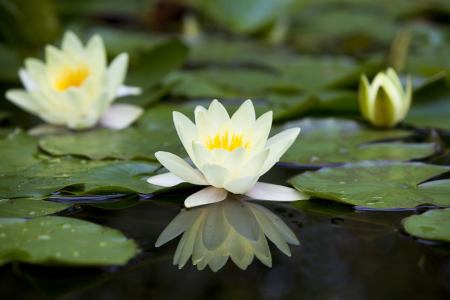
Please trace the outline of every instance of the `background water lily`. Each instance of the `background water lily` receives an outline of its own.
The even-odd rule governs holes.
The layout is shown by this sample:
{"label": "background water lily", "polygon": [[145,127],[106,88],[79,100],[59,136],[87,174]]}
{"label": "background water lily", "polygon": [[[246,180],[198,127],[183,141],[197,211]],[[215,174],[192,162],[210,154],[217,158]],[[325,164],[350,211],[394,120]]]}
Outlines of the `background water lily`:
{"label": "background water lily", "polygon": [[180,112],[173,113],[176,130],[188,154],[198,169],[193,168],[181,158],[173,154],[160,151],[155,154],[160,163],[166,167],[170,172],[149,178],[148,182],[156,185],[169,187],[184,182],[200,185],[209,186],[187,198],[185,202],[186,207],[191,207],[220,201],[226,198],[228,192],[236,194],[243,194],[252,198],[263,200],[286,201],[305,200],[310,198],[303,193],[287,187],[264,183],[257,183],[258,179],[274,165],[292,144],[300,133],[300,128],[292,128],[284,131],[268,139],[272,123],[272,111],[267,112],[256,120],[254,107],[251,100],[245,101],[231,118],[222,104],[214,99],[208,110],[199,105],[195,110],[196,125]]}
{"label": "background water lily", "polygon": [[245,202],[234,196],[228,196],[224,201],[189,210],[182,209],[178,216],[171,222],[161,234],[156,243],[157,248],[184,232],[176,251],[173,261],[174,265],[178,265],[180,269],[184,266],[192,255],[192,261],[200,271],[208,265],[215,272],[222,268],[230,258],[240,268],[244,270],[251,264],[255,256],[268,267],[272,267],[272,259],[265,235],[286,255],[292,256],[287,242],[294,245],[299,245],[299,241],[288,226],[274,214],[262,206]]}
{"label": "background water lily", "polygon": [[385,72],[381,71],[376,75],[371,84],[369,82],[366,75],[361,76],[359,91],[359,106],[363,117],[376,127],[385,127],[389,128],[393,127],[403,120],[407,114],[411,105],[412,93],[412,79],[408,76],[406,90],[404,90],[397,74],[391,67]]}
{"label": "background water lily", "polygon": [[19,71],[20,79],[26,90],[14,89],[7,91],[6,98],[28,112],[38,116],[46,122],[53,125],[65,125],[72,129],[83,129],[92,127],[99,123],[103,126],[115,129],[122,129],[131,124],[143,112],[140,107],[128,104],[110,105],[118,97],[140,94],[140,88],[123,85],[128,65],[128,56],[125,52],[117,56],[107,68],[106,53],[102,38],[98,35],[94,35],[84,47],[76,35],[72,31],[67,31],[63,38],[61,50],[51,45],[46,45],[46,62],[33,58],[26,58],[25,63],[25,68]]}

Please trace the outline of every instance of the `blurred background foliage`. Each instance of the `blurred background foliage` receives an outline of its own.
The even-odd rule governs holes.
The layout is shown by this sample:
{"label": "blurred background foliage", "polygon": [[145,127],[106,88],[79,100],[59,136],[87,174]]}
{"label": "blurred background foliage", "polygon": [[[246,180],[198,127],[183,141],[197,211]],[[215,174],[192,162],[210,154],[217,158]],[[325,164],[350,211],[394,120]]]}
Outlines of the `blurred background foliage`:
{"label": "blurred background foliage", "polygon": [[358,117],[357,89],[360,73],[366,73],[370,78],[381,69],[390,65],[400,73],[413,75],[416,93],[409,123],[414,125],[436,127],[442,130],[450,130],[447,119],[450,115],[450,92],[446,84],[447,71],[450,67],[450,2],[446,0],[244,0],[94,0],[32,0],[0,0],[0,123],[6,127],[19,125],[27,129],[40,122],[11,104],[4,98],[4,90],[20,86],[17,73],[25,58],[30,56],[43,58],[45,43],[59,44],[63,33],[67,29],[73,30],[85,41],[96,32],[103,36],[110,59],[122,52],[129,52],[131,60],[127,83],[143,87],[144,93],[137,97],[128,97],[117,100],[153,108],[160,101],[198,100],[202,99],[239,100],[250,98],[274,111],[276,121],[283,121],[307,115],[327,116],[334,115]]}

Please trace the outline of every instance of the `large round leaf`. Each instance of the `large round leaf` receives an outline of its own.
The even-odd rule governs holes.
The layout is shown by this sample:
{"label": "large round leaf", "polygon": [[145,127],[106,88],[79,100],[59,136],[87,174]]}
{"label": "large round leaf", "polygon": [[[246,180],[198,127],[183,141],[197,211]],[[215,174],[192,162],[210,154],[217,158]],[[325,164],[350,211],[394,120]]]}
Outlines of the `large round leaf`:
{"label": "large round leaf", "polygon": [[72,207],[72,205],[65,204],[42,200],[24,199],[2,199],[0,202],[0,218],[28,218],[42,216],[57,213],[68,209]]}
{"label": "large round leaf", "polygon": [[39,140],[39,147],[53,155],[63,155],[70,154],[84,156],[93,159],[115,158],[120,159],[130,159],[143,158],[152,160],[156,160],[154,154],[158,151],[165,151],[177,154],[186,153],[177,135],[169,128],[160,127],[158,130],[142,130],[138,128],[130,128],[118,131],[117,130],[103,129],[61,136],[47,136]]}
{"label": "large round leaf", "polygon": [[45,158],[45,155],[40,154],[37,145],[37,141],[20,130],[16,130],[10,134],[4,139],[0,141],[0,175],[11,171],[15,171],[26,168],[42,160],[41,158]]}
{"label": "large round leaf", "polygon": [[272,22],[279,16],[284,13],[286,13],[295,1],[296,0],[280,0],[276,1],[268,0],[248,0],[244,1],[234,0],[196,0],[191,1],[198,9],[219,24],[226,27],[228,29],[238,33],[251,33]]}
{"label": "large round leaf", "polygon": [[450,171],[449,167],[418,163],[384,162],[373,162],[369,161],[332,168],[324,168],[314,172],[306,172],[290,180],[289,183],[298,189],[313,197],[332,200],[358,206],[380,209],[403,208],[413,208],[420,205],[429,204],[444,207],[450,205],[450,180],[439,180],[423,183],[425,181],[433,177]]}
{"label": "large round leaf", "polygon": [[450,242],[450,209],[441,210],[433,209],[435,210],[430,210],[420,215],[415,215],[405,218],[402,223],[406,231],[410,234],[416,237],[429,240],[434,240],[446,242]]}
{"label": "large round leaf", "polygon": [[10,261],[20,261],[37,264],[62,264],[95,266],[112,265],[124,265],[137,253],[137,247],[134,241],[125,237],[120,231],[85,221],[71,218],[50,216],[30,219],[0,218],[0,265]]}
{"label": "large round leaf", "polygon": [[330,118],[324,119],[313,119],[307,118],[299,121],[295,121],[287,123],[278,130],[283,130],[294,127],[300,127],[301,131],[297,139],[283,156],[280,161],[284,163],[303,165],[321,165],[354,162],[369,160],[381,160],[404,161],[426,157],[435,153],[435,145],[432,143],[417,144],[419,143],[381,142],[382,141],[406,138],[412,136],[414,132],[402,130],[378,130],[362,125],[356,121]]}
{"label": "large round leaf", "polygon": [[14,172],[6,173],[0,181],[0,197],[8,198],[21,197],[40,197],[45,196],[66,187],[75,185],[77,193],[125,194],[152,193],[163,188],[149,184],[146,180],[161,165],[154,163],[134,161],[129,162],[119,161],[88,161],[76,158],[57,158],[39,163],[26,170]]}

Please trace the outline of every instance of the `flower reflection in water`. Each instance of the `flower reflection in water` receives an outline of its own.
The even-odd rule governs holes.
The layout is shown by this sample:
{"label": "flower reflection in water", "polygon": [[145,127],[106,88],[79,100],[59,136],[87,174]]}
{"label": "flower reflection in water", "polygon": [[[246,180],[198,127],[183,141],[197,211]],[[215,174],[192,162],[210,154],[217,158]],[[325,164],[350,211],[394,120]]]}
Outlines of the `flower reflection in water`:
{"label": "flower reflection in water", "polygon": [[178,265],[180,269],[185,265],[192,254],[192,263],[202,270],[208,265],[215,272],[222,268],[229,258],[240,268],[244,270],[253,260],[255,256],[264,264],[271,268],[272,262],[271,255],[266,236],[283,252],[290,257],[291,253],[287,243],[299,245],[298,239],[285,223],[269,210],[257,204],[245,202],[242,196],[230,194],[224,201],[195,208],[187,209],[182,209],[178,216],[166,227],[156,242],[156,248],[173,239],[184,232],[174,256],[174,265]]}

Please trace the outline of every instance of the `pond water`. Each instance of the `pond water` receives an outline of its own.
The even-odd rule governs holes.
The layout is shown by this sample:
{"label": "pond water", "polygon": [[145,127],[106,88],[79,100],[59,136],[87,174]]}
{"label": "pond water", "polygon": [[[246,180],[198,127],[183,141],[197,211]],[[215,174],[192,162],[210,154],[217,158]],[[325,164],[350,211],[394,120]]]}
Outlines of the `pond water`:
{"label": "pond water", "polygon": [[[275,213],[293,231],[301,245],[289,245],[292,257],[285,256],[273,243],[269,242],[272,258],[272,268],[267,267],[255,258],[245,271],[240,269],[230,260],[217,272],[212,272],[208,266],[200,272],[190,259],[181,270],[172,264],[180,236],[156,249],[155,243],[161,233],[180,211],[183,197],[171,194],[153,200],[141,198],[142,203],[124,209],[110,210],[83,204],[78,212],[71,214],[70,218],[76,218],[118,229],[135,240],[141,250],[140,254],[124,267],[110,267],[98,268],[41,266],[18,263],[9,264],[0,268],[1,299],[179,299],[402,299],[448,299],[450,295],[450,247],[413,238],[405,233],[400,225],[402,219],[426,209],[395,211],[360,211],[344,205],[325,205],[319,200],[313,200],[305,210],[297,209],[290,203],[255,202]],[[265,181],[279,183],[302,171],[276,167],[264,177]]]}

